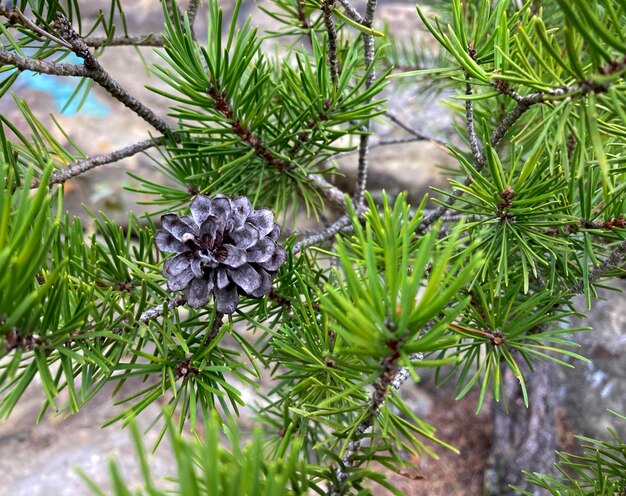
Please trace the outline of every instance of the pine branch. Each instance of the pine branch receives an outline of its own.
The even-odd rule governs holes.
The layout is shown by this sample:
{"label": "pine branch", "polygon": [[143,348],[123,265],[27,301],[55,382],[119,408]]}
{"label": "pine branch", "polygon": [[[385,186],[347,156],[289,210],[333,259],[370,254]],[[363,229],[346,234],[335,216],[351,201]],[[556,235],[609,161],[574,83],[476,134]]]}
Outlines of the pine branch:
{"label": "pine branch", "polygon": [[[342,216],[329,226],[321,230],[305,231],[297,231],[297,233],[305,235],[304,239],[294,245],[293,253],[297,253],[310,246],[321,244],[340,232],[348,232],[351,228],[348,216]],[[478,220],[482,217],[475,215],[444,215],[439,218],[444,222],[458,222],[463,220],[474,221]],[[424,210],[423,212],[426,216],[435,212],[435,210]],[[345,208],[345,203],[341,205]]]}
{"label": "pine branch", "polygon": [[[341,487],[347,479],[349,475],[349,470],[354,464],[354,459],[360,449],[362,442],[361,436],[369,429],[373,426],[375,419],[383,405],[389,393],[389,387],[396,391],[405,383],[410,374],[407,367],[397,368],[396,363],[398,358],[392,355],[383,360],[381,364],[382,368],[382,372],[375,384],[369,407],[369,412],[367,416],[357,427],[343,454],[341,466],[335,468],[335,473],[337,482],[331,486],[328,492],[329,496],[338,496],[341,492]],[[410,355],[410,361],[420,360],[424,357],[422,353]]]}
{"label": "pine branch", "polygon": [[184,19],[181,11],[178,7],[175,0],[163,0],[165,3],[165,7],[169,17],[173,25],[178,19],[178,21],[183,31],[185,31]]}
{"label": "pine branch", "polygon": [[89,77],[89,71],[85,66],[77,64],[48,62],[18,55],[18,54],[9,51],[0,45],[0,65],[11,65],[22,71],[28,70],[38,73],[60,76],[79,77]]}
{"label": "pine branch", "polygon": [[[165,0],[166,9],[173,24],[177,18],[184,32],[185,30],[185,23],[183,14],[177,5],[175,0]],[[190,34],[192,39],[195,40],[194,24],[199,4],[199,0],[190,0],[189,4],[186,11],[190,29]]]}
{"label": "pine branch", "polygon": [[345,211],[346,204],[345,201],[345,192],[329,183],[324,177],[319,174],[309,174],[307,177],[311,182],[315,184],[322,197],[340,211]]}
{"label": "pine branch", "polygon": [[362,17],[351,3],[347,0],[339,0],[339,1],[346,11],[346,15],[356,22],[360,24],[364,25],[365,21],[363,17]]}
{"label": "pine branch", "polygon": [[295,254],[308,247],[319,244],[331,238],[347,226],[351,224],[351,218],[345,214],[328,227],[319,232],[317,232],[296,243],[292,251]]}
{"label": "pine branch", "polygon": [[533,102],[533,99],[522,99],[504,118],[498,125],[491,135],[490,143],[492,147],[497,146],[503,138],[524,113],[528,110],[533,103],[537,103],[542,99]]}
{"label": "pine branch", "polygon": [[303,29],[307,31],[307,36],[309,47],[313,47],[312,34],[312,27],[306,15],[305,6],[303,0],[296,0],[297,15]]}
{"label": "pine branch", "polygon": [[339,69],[337,55],[337,35],[332,11],[335,5],[335,0],[322,0],[322,4],[323,20],[326,28],[328,39],[328,54],[327,52],[328,64],[330,69],[331,81],[336,85]]}
{"label": "pine branch", "polygon": [[[120,46],[133,46],[156,47],[161,47],[165,44],[162,36],[154,33],[147,33],[143,35],[104,37],[98,37],[96,36],[83,38],[84,42],[89,46],[94,48]],[[195,35],[193,29],[199,5],[199,0],[191,0],[186,11],[191,29],[192,38],[195,39]]]}
{"label": "pine branch", "polygon": [[[482,170],[485,164],[485,158],[475,130],[474,119],[473,101],[469,99],[466,102],[466,124],[470,146],[475,166],[477,170]],[[466,85],[466,95],[470,97],[473,93],[473,88],[466,73],[466,78],[468,78]]]}
{"label": "pine branch", "polygon": [[72,51],[84,60],[85,65],[48,62],[18,55],[0,46],[0,64],[13,66],[20,70],[29,70],[34,72],[58,76],[87,77],[97,83],[110,94],[162,133],[166,134],[170,130],[166,123],[161,119],[157,115],[129,93],[102,68],[97,60],[90,52],[85,42],[73,29],[67,18],[60,14],[54,24],[58,31],[59,36],[44,30],[28,19],[17,9],[7,9],[3,6],[0,14],[21,25],[39,34]]}
{"label": "pine branch", "polygon": [[310,120],[306,127],[306,131],[302,131],[297,137],[297,140],[289,151],[289,156],[294,156],[304,145],[308,143],[313,133],[306,132],[314,129],[317,124],[327,121],[328,117],[325,112],[329,110],[331,103],[327,99],[324,103],[324,110],[320,112],[315,111],[315,116]]}
{"label": "pine branch", "polygon": [[[443,141],[436,138],[429,137],[415,136],[400,138],[387,139],[383,139],[377,142],[370,144],[370,149],[383,146],[390,146],[415,142],[420,141],[430,141],[436,144],[447,148],[448,145]],[[352,152],[345,152],[348,153],[354,153]]]}
{"label": "pine branch", "polygon": [[[374,56],[374,38],[372,34],[363,33],[364,47],[364,58],[366,67],[368,67],[372,64]],[[377,6],[377,0],[368,0],[367,2],[363,25],[368,28],[372,29]],[[366,87],[370,87],[375,78],[375,72],[371,70],[366,80]]]}
{"label": "pine branch", "polygon": [[[56,184],[62,184],[72,178],[83,174],[99,166],[114,163],[154,147],[159,146],[165,143],[169,140],[180,141],[182,134],[178,132],[174,132],[168,137],[164,136],[147,139],[117,150],[107,154],[90,157],[78,161],[64,170],[53,172],[49,182],[49,186]],[[39,187],[39,181],[35,179],[32,184],[31,189]]]}
{"label": "pine branch", "polygon": [[[592,270],[588,277],[589,285],[602,277],[608,272],[619,266],[623,265],[626,261],[626,241],[621,242],[606,260]],[[574,295],[582,293],[585,287],[585,282],[582,278],[578,283],[574,285],[569,289],[568,293]]]}
{"label": "pine branch", "polygon": [[[591,79],[586,79],[574,83],[543,92],[541,91],[529,94],[524,96],[513,90],[507,81],[500,80],[496,80],[490,83],[500,94],[504,94],[510,97],[517,102],[528,106],[539,103],[571,97],[579,97],[591,94],[605,93],[611,88],[611,83],[601,83]],[[624,60],[600,67],[598,71],[601,76],[605,76],[626,69],[626,55]]]}
{"label": "pine branch", "polygon": [[224,314],[220,312],[216,312],[210,331],[205,336],[203,340],[203,347],[213,342],[219,333],[220,330],[224,323],[223,320]]}
{"label": "pine branch", "polygon": [[[357,183],[354,198],[354,202],[358,209],[363,205],[365,191],[367,184],[369,144],[371,125],[371,121],[368,120],[364,127],[364,133],[360,136],[358,165],[357,170]],[[362,35],[364,46],[364,58],[365,66],[371,71],[366,75],[365,88],[366,90],[370,88],[376,76],[373,65],[374,53],[374,40],[373,35],[364,32]],[[373,24],[377,4],[377,0],[368,0],[367,3],[365,16],[362,24],[366,27],[371,29]]]}
{"label": "pine branch", "polygon": [[[371,150],[379,147],[400,145],[420,141],[424,141],[424,138],[419,137],[410,136],[412,137],[385,139],[372,143],[370,143],[369,148]],[[353,155],[359,153],[358,147],[356,150],[352,150],[341,152],[334,154],[328,158],[325,162],[336,159],[341,157]],[[449,147],[445,142],[438,140],[435,138],[431,140],[437,144],[442,146]]]}
{"label": "pine branch", "polygon": [[187,15],[191,29],[191,34],[193,39],[195,39],[194,26],[200,2],[200,0],[190,0],[188,6],[186,10]]}
{"label": "pine branch", "polygon": [[110,37],[96,37],[96,36],[84,38],[85,44],[93,48],[122,46],[134,46],[157,47],[162,47],[164,43],[163,37],[152,33],[148,33],[143,35],[123,36],[108,38]]}
{"label": "pine branch", "polygon": [[[466,221],[473,222],[481,220],[484,217],[480,215],[466,214],[460,214],[456,215],[444,215],[438,219],[445,223]],[[424,214],[427,215],[433,210],[424,210]]]}
{"label": "pine branch", "polygon": [[64,40],[55,36],[55,35],[44,30],[24,15],[18,7],[8,8],[0,4],[0,16],[7,18],[9,26],[17,24],[29,30],[38,34],[42,37],[50,40],[59,45],[71,50],[71,45]]}
{"label": "pine branch", "polygon": [[[584,96],[591,93],[603,93],[609,90],[609,85],[597,83],[591,80],[582,81],[546,92],[538,92],[523,96],[511,89],[507,82],[498,80],[491,84],[502,94],[506,94],[516,101],[517,105],[502,120],[490,136],[490,146],[496,147],[513,126],[532,105],[546,102],[550,100]],[[477,159],[482,156],[475,133],[473,123],[473,112],[469,111],[472,103],[469,99],[466,103],[466,124],[468,128],[469,139],[473,157],[475,170],[480,171],[484,165],[484,156],[481,160]],[[435,222],[456,202],[462,191],[457,189],[451,195],[447,204],[439,207],[423,220],[419,230],[422,232]],[[471,185],[472,179],[469,175],[462,183],[466,186]],[[611,72],[606,68],[603,72]]]}
{"label": "pine branch", "polygon": [[0,347],[0,351],[2,351],[3,356],[5,356],[14,350],[19,349],[23,351],[32,351],[36,348],[44,347],[48,344],[45,340],[31,334],[24,334],[15,328],[10,328],[1,338],[3,342]]}
{"label": "pine branch", "polygon": [[[186,299],[182,296],[178,296],[170,300],[167,300],[164,305],[153,307],[143,312],[137,321],[141,323],[146,323],[157,318],[158,317],[186,303]],[[216,318],[217,321],[217,315]]]}
{"label": "pine branch", "polygon": [[291,162],[282,158],[275,156],[274,152],[268,148],[262,138],[244,125],[241,120],[235,117],[235,113],[229,101],[228,96],[224,90],[218,86],[218,82],[211,85],[207,90],[208,95],[213,99],[213,108],[230,122],[230,129],[244,142],[255,151],[255,154],[271,167],[283,172],[295,168]]}

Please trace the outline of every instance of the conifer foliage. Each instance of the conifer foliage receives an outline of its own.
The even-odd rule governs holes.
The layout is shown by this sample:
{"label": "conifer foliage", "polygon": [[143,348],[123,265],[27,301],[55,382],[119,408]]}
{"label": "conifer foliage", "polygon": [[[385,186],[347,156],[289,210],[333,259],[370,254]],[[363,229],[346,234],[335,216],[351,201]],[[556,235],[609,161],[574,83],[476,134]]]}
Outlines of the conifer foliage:
{"label": "conifer foliage", "polygon": [[[506,369],[519,381],[525,399],[534,364],[550,360],[569,368],[587,360],[571,336],[572,297],[582,293],[591,307],[598,283],[622,273],[626,255],[626,171],[622,154],[626,127],[626,2],[615,0],[566,1],[456,0],[427,11],[419,1],[416,16],[439,46],[436,52],[400,42],[376,18],[376,0],[368,0],[362,12],[347,0],[270,0],[261,6],[281,27],[260,33],[253,18],[239,16],[243,1],[236,0],[231,20],[225,20],[218,0],[163,1],[162,33],[128,33],[123,12],[136,6],[115,0],[89,24],[76,0],[21,0],[0,4],[0,97],[13,98],[29,131],[0,115],[0,417],[8,417],[37,377],[46,399],[41,412],[76,413],[106,385],[141,377],[143,388],[117,400],[126,408],[105,424],[111,430],[130,423],[144,480],[144,494],[163,494],[161,481],[152,479],[142,437],[132,420],[157,400],[165,403],[158,440],[168,432],[177,463],[176,492],[182,495],[366,494],[374,484],[401,495],[375,466],[399,471],[413,455],[430,455],[437,444],[453,450],[404,402],[401,387],[419,376],[421,367],[435,368],[437,379],[455,381],[459,398],[476,389],[479,410],[488,398],[502,401]],[[382,141],[373,131],[373,120],[398,122],[383,99],[408,86],[423,92],[445,91],[450,111],[458,114],[459,146],[443,143],[459,163],[447,188],[434,190],[434,201],[411,205],[405,193],[375,201],[367,186],[369,147]],[[142,140],[105,155],[86,156],[63,128],[51,133],[14,88],[30,71],[81,80],[72,98],[81,105],[95,84],[150,125],[153,131]],[[149,196],[160,211],[118,226],[103,213],[88,212],[96,231],[92,233],[63,207],[64,185],[97,167],[146,152],[168,180],[160,183],[132,173],[134,192]],[[611,444],[587,440],[584,456],[560,454],[563,477],[540,474],[551,467],[533,467],[528,482],[557,494],[615,494],[626,489],[622,439]],[[164,84],[151,88],[169,101],[168,109],[149,108],[111,77],[98,57],[120,45],[155,48],[161,60],[147,69]],[[334,186],[335,157],[352,151],[359,170],[351,195]],[[255,409],[257,427],[251,436],[239,434],[236,420],[243,406]],[[247,405],[240,390],[269,375],[270,387]],[[329,221],[317,231],[298,231],[292,219],[304,216]],[[110,471],[115,495],[131,494],[114,462]],[[402,124],[414,140],[430,139],[427,123],[419,131]],[[264,47],[276,37],[287,54],[275,57]],[[208,16],[206,34],[195,29],[198,15]],[[106,493],[84,477],[95,494]]]}

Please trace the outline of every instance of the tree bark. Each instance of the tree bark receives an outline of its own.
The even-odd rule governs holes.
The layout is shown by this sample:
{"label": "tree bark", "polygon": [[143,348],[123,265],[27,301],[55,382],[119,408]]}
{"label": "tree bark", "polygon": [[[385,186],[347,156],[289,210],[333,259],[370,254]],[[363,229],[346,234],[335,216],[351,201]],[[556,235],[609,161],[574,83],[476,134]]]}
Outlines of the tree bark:
{"label": "tree bark", "polygon": [[555,452],[557,448],[556,407],[557,397],[554,387],[554,364],[550,362],[536,364],[533,372],[524,371],[529,399],[529,408],[524,407],[522,392],[518,381],[508,369],[504,374],[506,399],[508,407],[508,414],[502,404],[497,405],[492,409],[493,423],[493,435],[491,453],[485,476],[485,495],[509,496],[519,495],[519,491],[510,488],[511,484],[537,495],[543,494],[535,487],[527,483],[522,470],[552,473],[554,469]]}

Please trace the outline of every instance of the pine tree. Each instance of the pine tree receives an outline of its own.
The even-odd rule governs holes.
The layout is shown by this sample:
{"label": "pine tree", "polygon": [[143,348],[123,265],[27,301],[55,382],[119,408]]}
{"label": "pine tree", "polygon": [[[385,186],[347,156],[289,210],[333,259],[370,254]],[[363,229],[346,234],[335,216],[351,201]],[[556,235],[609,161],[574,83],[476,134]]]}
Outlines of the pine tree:
{"label": "pine tree", "polygon": [[[81,16],[79,1],[20,0],[0,7],[0,96],[6,99],[26,71],[81,79],[72,98],[81,103],[95,84],[154,128],[144,140],[105,155],[85,156],[66,131],[50,132],[22,98],[13,96],[31,132],[23,133],[6,115],[0,119],[0,417],[8,417],[37,376],[46,399],[42,412],[76,413],[106,385],[141,376],[146,388],[123,399],[127,409],[107,423],[108,430],[130,424],[145,482],[142,494],[164,494],[151,476],[144,443],[133,421],[147,406],[166,397],[159,440],[168,432],[177,463],[177,494],[366,494],[373,483],[401,494],[371,462],[399,471],[412,455],[432,454],[435,445],[449,446],[407,406],[399,390],[426,368],[435,369],[437,380],[455,382],[459,398],[478,390],[478,410],[491,398],[506,404],[507,388],[518,387],[526,405],[533,408],[533,386],[551,364],[566,366],[587,360],[571,336],[572,297],[583,294],[589,308],[603,280],[622,274],[626,255],[624,169],[620,143],[626,134],[626,5],[622,0],[451,2],[434,15],[417,6],[418,15],[441,49],[438,53],[402,44],[376,21],[376,0],[368,0],[362,13],[346,0],[275,0],[263,6],[282,27],[278,32],[259,33],[252,18],[239,20],[240,0],[227,23],[216,0],[208,0],[207,36],[193,29],[201,2],[190,0],[185,8],[163,0],[163,33],[128,33],[123,12],[134,7],[115,0],[91,23]],[[434,190],[433,203],[410,204],[405,193],[375,201],[367,187],[369,149],[377,142],[371,121],[389,116],[383,95],[407,86],[431,93],[447,88],[449,110],[458,114],[460,145],[444,144],[459,164],[446,189]],[[161,184],[135,174],[136,192],[150,196],[158,211],[119,226],[104,214],[90,211],[94,233],[64,209],[63,188],[75,178],[139,153],[148,153],[169,181]],[[561,475],[541,475],[552,467],[532,466],[523,479],[490,481],[492,494],[543,488],[554,494],[622,494],[626,489],[624,441],[616,435],[614,444],[587,440],[585,455],[561,455]],[[120,45],[155,47],[162,59],[147,68],[165,85],[152,89],[170,101],[168,110],[149,108],[112,78],[98,57]],[[258,395],[255,432],[248,438],[239,434],[236,419],[244,402],[237,384],[253,384],[268,370],[273,388]],[[335,157],[356,150],[359,172],[352,196],[333,185]],[[332,219],[317,232],[294,231],[292,217]],[[283,37],[286,56],[270,56],[260,46],[269,37]],[[131,494],[114,463],[110,470],[115,494]],[[425,129],[408,129],[414,140],[434,140]],[[246,340],[242,329],[254,330],[255,341]],[[96,495],[105,492],[87,480]]]}

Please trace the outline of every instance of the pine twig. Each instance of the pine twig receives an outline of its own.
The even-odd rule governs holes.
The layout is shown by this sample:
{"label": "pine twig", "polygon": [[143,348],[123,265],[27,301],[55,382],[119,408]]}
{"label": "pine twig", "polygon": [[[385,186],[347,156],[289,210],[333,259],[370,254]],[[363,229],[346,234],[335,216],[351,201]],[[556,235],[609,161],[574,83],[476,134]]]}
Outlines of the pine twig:
{"label": "pine twig", "polygon": [[79,64],[61,63],[49,62],[28,57],[21,56],[17,53],[11,52],[2,46],[0,46],[0,65],[10,65],[15,67],[21,71],[32,71],[38,73],[60,76],[79,77],[89,77],[89,70],[84,66]]}
{"label": "pine twig", "polygon": [[11,52],[0,45],[0,64],[14,66],[20,70],[29,70],[34,72],[52,75],[90,78],[104,89],[112,96],[129,108],[163,134],[167,134],[170,130],[166,123],[147,107],[129,93],[103,69],[97,60],[91,53],[86,43],[73,29],[67,18],[61,14],[58,15],[56,21],[52,24],[56,27],[58,36],[44,30],[28,19],[17,9],[7,9],[3,6],[0,15],[8,17],[11,22],[17,23],[32,30],[41,36],[45,37],[66,48],[70,49],[84,61],[83,65],[77,64],[57,63],[38,60]]}
{"label": "pine twig", "polygon": [[[48,184],[51,186],[55,184],[62,184],[70,179],[83,174],[99,166],[114,163],[154,147],[162,145],[169,139],[176,141],[180,140],[182,134],[173,132],[170,138],[164,136],[143,140],[123,148],[119,149],[107,154],[94,156],[79,160],[64,170],[53,172]],[[30,188],[37,188],[39,185],[39,180],[34,180]]]}
{"label": "pine twig", "polygon": [[[152,307],[144,311],[136,321],[130,322],[128,318],[123,321],[132,325],[139,323],[146,323],[155,319],[186,303],[186,298],[181,295],[174,298],[167,300],[158,306]],[[117,327],[112,331],[116,334],[123,334],[125,327]]]}
{"label": "pine twig", "polygon": [[[235,112],[230,103],[226,94],[221,88],[214,84],[208,88],[207,92],[213,100],[213,106],[216,111],[231,122],[230,127],[233,133],[253,150],[256,156],[264,160],[267,165],[282,172],[290,171],[296,169],[297,165],[290,160],[279,156],[271,149],[267,145],[262,138],[248,128],[236,117]],[[328,200],[332,204],[345,208],[343,197],[344,193],[340,190],[332,185],[316,174],[308,174],[307,177],[316,187],[321,196]]]}
{"label": "pine twig", "polygon": [[[538,103],[544,103],[550,100],[584,96],[591,93],[602,93],[608,91],[608,86],[590,81],[582,81],[546,92],[537,92],[523,96],[510,89],[507,82],[502,81],[495,81],[492,85],[502,94],[509,96],[518,103],[500,122],[490,136],[490,147],[496,147],[513,126],[530,107]],[[462,194],[462,190],[454,190],[446,205],[441,205],[420,223],[419,231],[422,232],[435,222],[451,207]],[[484,156],[482,162],[476,159],[483,154],[478,147],[478,141],[476,137],[472,138],[473,122],[473,114],[467,111],[472,100],[467,100],[466,105],[466,116],[475,169],[480,172],[484,164]],[[462,182],[466,186],[471,185],[472,179],[470,175]]]}
{"label": "pine twig", "polygon": [[[371,66],[374,56],[374,38],[372,34],[363,33],[364,47],[364,55],[366,68],[367,67]],[[368,28],[372,29],[377,6],[377,0],[368,0],[367,2],[363,25]],[[366,79],[366,88],[369,88],[375,79],[375,71],[371,70]]]}
{"label": "pine twig", "polygon": [[183,14],[174,0],[162,0],[165,2],[166,12],[167,12],[171,22],[174,23],[177,17],[180,22],[184,32],[185,28],[183,18]]}
{"label": "pine twig", "polygon": [[328,202],[341,211],[345,211],[346,206],[345,199],[345,192],[331,184],[319,174],[308,174],[308,179],[316,185],[318,191],[324,198]]}
{"label": "pine twig", "polygon": [[365,21],[363,17],[362,17],[351,3],[347,0],[338,0],[344,8],[347,16],[356,22],[360,24],[364,25]]}
{"label": "pine twig", "polygon": [[[104,47],[123,46],[163,47],[164,41],[162,36],[154,33],[147,33],[142,35],[107,37],[99,37],[95,36],[82,38],[88,46],[96,48]],[[195,39],[194,26],[200,1],[198,0],[190,0],[189,4],[186,11],[190,25],[192,38]]]}
{"label": "pine twig", "polygon": [[337,36],[333,14],[332,12],[335,5],[335,0],[322,0],[322,4],[323,20],[326,28],[328,39],[328,62],[332,83],[336,84],[339,72],[339,68],[337,54]]}
{"label": "pine twig", "polygon": [[200,0],[190,0],[186,11],[188,18],[191,30],[192,39],[195,39],[194,25],[198,10]]}
{"label": "pine twig", "polygon": [[[606,260],[592,270],[588,277],[589,283],[595,282],[611,270],[625,263],[626,261],[626,240],[617,246]],[[585,281],[581,280],[570,288],[568,292],[573,295],[579,294],[583,292],[585,285]]]}
{"label": "pine twig", "polygon": [[[359,150],[359,155],[357,173],[357,182],[354,197],[354,202],[358,209],[363,205],[365,191],[367,184],[370,129],[371,129],[371,121],[368,120],[364,127],[364,134],[360,135]],[[364,62],[369,71],[366,77],[365,86],[366,90],[370,88],[376,76],[375,70],[373,66],[374,52],[374,40],[373,35],[364,32],[362,35],[364,46]],[[362,24],[368,28],[372,28],[377,5],[377,0],[367,0],[366,12]]]}
{"label": "pine twig", "polygon": [[[476,166],[477,170],[481,170],[485,164],[485,157],[477,136],[474,123],[474,116],[473,101],[469,98],[466,102],[466,124],[470,146],[475,166]],[[473,89],[471,83],[468,78],[466,85],[466,95],[470,97],[473,93]]]}
{"label": "pine twig", "polygon": [[50,40],[59,45],[71,50],[71,45],[64,40],[44,30],[24,15],[18,7],[8,8],[0,4],[0,16],[7,18],[9,25],[17,24],[36,33],[42,37]]}
{"label": "pine twig", "polygon": [[96,36],[84,38],[85,44],[93,48],[122,46],[132,46],[155,47],[162,47],[164,43],[164,40],[162,36],[151,33],[148,33],[143,35],[123,36],[109,38],[107,37],[98,37]]}
{"label": "pine twig", "polygon": [[[385,139],[375,142],[369,144],[369,148],[371,152],[371,150],[379,147],[399,145],[409,143],[420,141],[424,139],[413,136],[409,137],[401,138]],[[351,150],[337,153],[330,156],[327,160],[333,160],[341,157],[353,155],[359,153],[358,147],[356,150]],[[448,145],[433,138],[433,142],[441,145],[447,147]]]}
{"label": "pine twig", "polygon": [[508,113],[498,125],[491,135],[490,142],[491,146],[494,147],[498,145],[502,139],[512,127],[515,122],[530,108],[533,103],[538,103],[542,99],[535,101],[533,97],[532,99],[523,99],[519,101],[512,111]]}
{"label": "pine twig", "polygon": [[332,224],[326,228],[307,237],[295,244],[292,252],[295,254],[308,247],[314,245],[319,244],[329,239],[346,227],[351,224],[351,219],[348,215],[343,215]]}
{"label": "pine twig", "polygon": [[216,312],[210,331],[205,336],[203,340],[203,346],[211,344],[218,334],[223,325],[223,320],[224,314],[220,312]]}
{"label": "pine twig", "polygon": [[303,0],[296,0],[296,5],[298,18],[302,26],[302,29],[307,32],[307,38],[309,47],[313,47],[312,32],[312,28],[308,18],[307,18],[305,9],[305,5]]}
{"label": "pine twig", "polygon": [[[335,469],[335,474],[337,483],[331,486],[328,492],[329,496],[339,496],[341,487],[348,477],[348,471],[354,464],[354,459],[362,444],[361,437],[365,432],[373,426],[375,419],[389,394],[389,388],[398,391],[408,378],[410,374],[407,367],[396,368],[396,360],[391,356],[383,360],[382,365],[383,370],[377,381],[374,385],[374,391],[370,402],[368,415],[357,427],[342,456],[342,461],[341,465]],[[423,356],[422,352],[410,356],[411,361],[421,360]]]}
{"label": "pine twig", "polygon": [[137,322],[146,323],[168,312],[177,307],[181,306],[186,303],[186,299],[182,296],[179,296],[167,301],[165,305],[150,308],[142,313]]}

